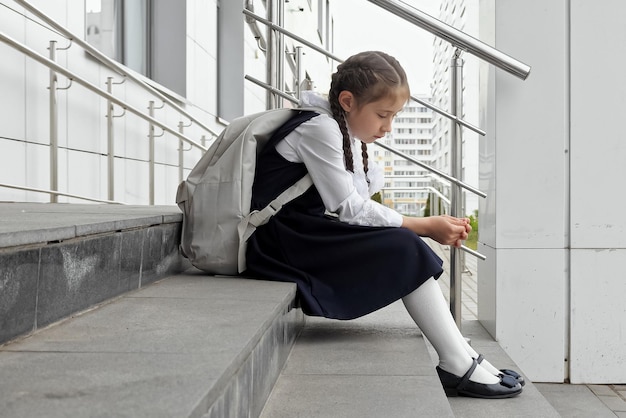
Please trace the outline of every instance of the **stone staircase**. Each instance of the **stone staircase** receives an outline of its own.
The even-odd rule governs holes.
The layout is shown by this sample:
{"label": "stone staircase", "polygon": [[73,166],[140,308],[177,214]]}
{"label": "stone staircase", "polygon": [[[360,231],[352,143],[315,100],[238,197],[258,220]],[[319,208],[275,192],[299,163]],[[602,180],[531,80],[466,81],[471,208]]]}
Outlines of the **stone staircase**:
{"label": "stone staircase", "polygon": [[[0,417],[267,417],[554,417],[559,416],[529,381],[522,396],[507,400],[488,401],[462,398],[446,398],[435,373],[432,351],[399,302],[355,321],[335,321],[322,318],[305,318],[295,304],[295,288],[292,284],[209,276],[190,267],[177,251],[181,215],[176,207],[29,204],[1,203],[0,212],[0,344]],[[502,367],[516,367],[475,320],[465,325],[476,348]]]}

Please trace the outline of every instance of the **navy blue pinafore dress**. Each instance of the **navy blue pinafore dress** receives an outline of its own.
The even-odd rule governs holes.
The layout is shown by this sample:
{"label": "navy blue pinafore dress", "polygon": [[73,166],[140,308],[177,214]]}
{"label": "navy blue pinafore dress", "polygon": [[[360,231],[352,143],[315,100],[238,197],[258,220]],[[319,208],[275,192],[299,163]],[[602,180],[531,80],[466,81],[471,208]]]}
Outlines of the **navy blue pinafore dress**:
{"label": "navy blue pinafore dress", "polygon": [[[325,215],[325,207],[316,188],[312,186],[307,192],[286,205],[265,225],[258,228],[248,241],[246,276],[260,279],[296,283],[300,306],[305,314],[343,320],[353,319],[380,309],[412,292],[431,277],[438,278],[442,272],[442,261],[419,236],[406,228],[357,226],[346,223]],[[297,126],[318,114],[303,111],[279,128],[259,156],[252,198],[252,209],[260,209],[308,172],[304,164],[289,162],[276,151],[275,145]]]}

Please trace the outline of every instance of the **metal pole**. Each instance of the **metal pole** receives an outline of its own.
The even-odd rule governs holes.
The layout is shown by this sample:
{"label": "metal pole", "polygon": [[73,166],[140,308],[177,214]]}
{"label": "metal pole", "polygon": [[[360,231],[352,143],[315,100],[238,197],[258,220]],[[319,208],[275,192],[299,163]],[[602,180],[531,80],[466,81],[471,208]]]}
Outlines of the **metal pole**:
{"label": "metal pole", "polygon": [[[283,33],[278,33],[278,49],[276,58],[277,60],[277,83],[275,87],[281,91],[285,91],[284,73],[285,75],[285,39]],[[284,8],[285,0],[278,0],[278,25],[282,27],[284,26]],[[281,102],[277,96],[276,98],[276,107],[282,107],[282,100]]]}
{"label": "metal pole", "polygon": [[[108,200],[114,200],[114,144],[113,121],[113,103],[109,100],[107,103],[107,169],[108,195]],[[113,77],[107,77],[107,92],[112,95],[112,81]]]}
{"label": "metal pole", "polygon": [[[450,275],[450,305],[452,314],[459,329],[461,329],[462,303],[462,275],[463,267],[461,257],[461,251],[453,246],[451,246],[450,253],[450,262],[451,266]],[[451,109],[457,117],[462,117],[463,111],[463,101],[462,97],[463,91],[463,61],[460,57],[462,51],[457,48],[451,62],[450,82],[451,84]],[[462,180],[462,129],[454,122],[452,122],[450,132],[451,149],[450,153],[451,157],[451,176]],[[457,184],[451,183],[451,215],[455,217],[462,217],[462,188]]]}
{"label": "metal pole", "polygon": [[[155,183],[154,179],[155,175],[154,156],[155,151],[155,144],[154,125],[150,123],[149,126],[149,204],[154,206],[155,196]],[[149,115],[154,118],[155,110],[154,101],[149,101]],[[179,145],[180,148],[180,142]]]}
{"label": "metal pole", "polygon": [[301,67],[302,55],[302,46],[297,46],[295,54],[296,71],[295,78],[295,90],[296,98],[300,99],[301,91],[301,81],[302,83],[301,77],[302,71]]}
{"label": "metal pole", "polygon": [[[58,191],[58,119],[57,96],[57,81],[56,72],[50,69],[49,74],[49,88],[50,134],[50,150],[49,154],[50,160],[50,189],[53,191]],[[49,56],[51,61],[56,61],[56,41],[51,40],[49,44]],[[58,195],[53,193],[50,196],[50,203],[58,203]]]}
{"label": "metal pole", "polygon": [[[276,33],[272,27],[268,26],[267,33],[267,42],[266,65],[266,74],[267,82],[270,86],[275,87],[276,69]],[[275,5],[274,0],[267,0],[266,6],[267,20],[274,23],[275,15]],[[269,89],[266,93],[266,108],[269,110],[274,108],[274,93]]]}
{"label": "metal pole", "polygon": [[[179,140],[178,159],[178,167],[179,181],[179,185],[184,179],[184,145],[182,141],[183,140]],[[184,123],[180,121],[178,126],[180,134],[184,134]]]}

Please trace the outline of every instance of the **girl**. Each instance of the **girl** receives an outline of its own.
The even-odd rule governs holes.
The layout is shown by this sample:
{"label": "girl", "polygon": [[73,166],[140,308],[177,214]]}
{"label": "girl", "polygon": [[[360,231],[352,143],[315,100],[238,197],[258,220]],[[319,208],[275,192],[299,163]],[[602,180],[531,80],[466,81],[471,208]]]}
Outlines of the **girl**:
{"label": "girl", "polygon": [[[307,192],[287,205],[265,225],[257,229],[248,242],[246,275],[263,279],[296,282],[302,310],[308,315],[348,320],[373,312],[401,298],[412,318],[437,351],[439,357],[438,374],[447,394],[491,398],[511,397],[521,393],[522,377],[511,371],[501,372],[479,356],[469,345],[458,330],[436,280],[442,273],[442,261],[419,237],[427,236],[445,245],[460,246],[470,230],[469,221],[448,216],[420,218],[403,216],[369,198],[383,185],[382,173],[378,166],[368,162],[367,145],[391,132],[392,120],[403,108],[410,96],[406,74],[398,62],[386,53],[373,51],[356,54],[340,65],[332,77],[328,100],[310,93],[303,95],[303,105],[320,108],[318,114],[300,125],[283,139],[275,138],[265,147],[258,160],[251,209],[262,208],[281,192],[308,172],[314,184]],[[360,141],[362,158],[353,158],[359,153],[355,146]]]}

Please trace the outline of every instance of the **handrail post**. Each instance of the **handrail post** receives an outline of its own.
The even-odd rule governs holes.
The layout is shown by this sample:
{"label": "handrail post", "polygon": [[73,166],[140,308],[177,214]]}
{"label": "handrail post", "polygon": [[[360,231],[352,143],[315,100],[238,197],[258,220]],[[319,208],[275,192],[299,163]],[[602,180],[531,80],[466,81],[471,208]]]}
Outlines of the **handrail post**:
{"label": "handrail post", "polygon": [[[184,180],[184,145],[183,141],[179,139],[178,158],[178,168],[179,184]],[[184,129],[185,125],[183,121],[179,121],[178,127],[179,133],[184,134]]]}
{"label": "handrail post", "polygon": [[[107,172],[108,194],[108,201],[114,201],[115,189],[115,155],[114,132],[113,120],[117,117],[123,117],[126,112],[125,108],[122,113],[118,115],[114,115],[114,105],[111,100],[107,100]],[[107,84],[107,92],[112,95],[113,84],[123,84],[126,79],[124,79],[120,82],[113,82],[113,77],[107,77],[106,86]]]}
{"label": "handrail post", "polygon": [[[452,314],[459,329],[461,329],[462,303],[462,265],[461,250],[451,245],[450,250],[450,306]],[[457,49],[451,61],[450,81],[451,99],[451,110],[458,117],[462,117],[463,111],[463,61],[460,56],[462,51]],[[451,153],[451,176],[458,179],[462,180],[462,131],[456,122],[452,121],[450,129]],[[460,186],[451,182],[451,215],[455,217],[459,217],[463,216],[462,209],[462,190]]]}
{"label": "handrail post", "polygon": [[[114,165],[114,143],[113,120],[113,103],[109,100],[107,103],[107,116],[106,114],[107,122],[107,172],[108,194],[107,196],[108,200],[114,200],[115,191],[114,190],[114,174],[115,170]],[[113,77],[107,77],[106,86],[107,84],[107,92],[111,94],[112,92],[112,81]]]}
{"label": "handrail post", "polygon": [[[284,35],[270,26],[268,26],[268,36],[266,60],[267,74],[267,83],[272,87],[278,90],[282,91],[284,87],[284,72],[285,46]],[[266,4],[266,8],[268,20],[281,28],[284,23],[284,0],[268,0]],[[267,109],[274,109],[282,106],[279,95],[268,89],[267,94]]]}
{"label": "handrail post", "polygon": [[295,66],[296,70],[295,79],[295,90],[296,98],[300,99],[301,93],[301,81],[302,83],[301,76],[302,70],[301,66],[302,54],[302,46],[297,46],[295,54],[295,61],[296,65]]}
{"label": "handrail post", "polygon": [[[56,72],[52,69],[49,70],[49,105],[50,119],[49,123],[50,145],[49,155],[50,159],[50,189],[55,192],[58,191],[58,118],[57,95],[57,79]],[[56,40],[51,40],[49,44],[49,57],[51,61],[56,61]],[[58,203],[58,194],[50,193],[50,203]]]}
{"label": "handrail post", "polygon": [[[268,26],[267,29],[267,43],[266,66],[266,82],[272,87],[274,87],[276,71],[276,33],[272,27]],[[266,5],[266,12],[268,20],[273,23],[275,18],[275,0],[267,0]],[[269,110],[274,108],[275,96],[271,90],[266,90],[266,108]]]}
{"label": "handrail post", "polygon": [[[154,126],[151,122],[149,128],[149,163],[149,205],[154,205],[155,199],[155,180],[154,182],[155,174],[154,156],[155,154],[155,141]],[[149,101],[148,110],[149,108],[149,116],[154,118],[155,110],[154,101]]]}
{"label": "handrail post", "polygon": [[[279,90],[283,91],[285,87],[285,39],[284,34],[278,32],[278,46],[276,58],[277,60],[277,69],[276,86]],[[285,0],[276,0],[278,3],[277,7],[278,11],[278,25],[282,27],[284,26],[284,10]],[[282,101],[279,102],[279,98],[276,96],[276,107],[282,107]]]}

